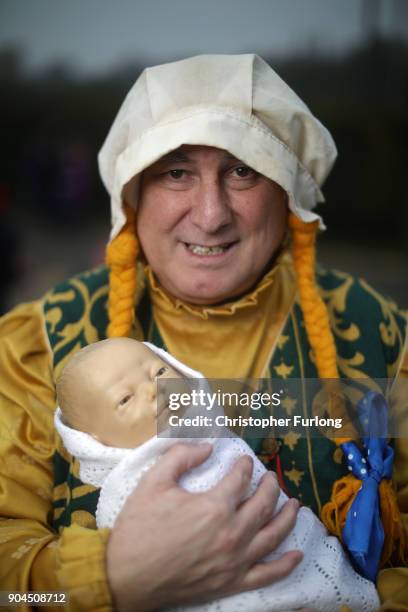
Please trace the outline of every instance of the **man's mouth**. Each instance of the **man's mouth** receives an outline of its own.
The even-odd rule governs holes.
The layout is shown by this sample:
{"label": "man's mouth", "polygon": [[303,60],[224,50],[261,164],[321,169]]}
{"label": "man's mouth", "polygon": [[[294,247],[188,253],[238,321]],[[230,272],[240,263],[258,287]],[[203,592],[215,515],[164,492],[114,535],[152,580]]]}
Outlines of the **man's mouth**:
{"label": "man's mouth", "polygon": [[191,243],[184,243],[188,250],[193,253],[197,255],[206,256],[213,256],[221,254],[225,252],[233,246],[237,242],[228,242],[230,243],[225,243],[218,245],[210,246],[202,245]]}

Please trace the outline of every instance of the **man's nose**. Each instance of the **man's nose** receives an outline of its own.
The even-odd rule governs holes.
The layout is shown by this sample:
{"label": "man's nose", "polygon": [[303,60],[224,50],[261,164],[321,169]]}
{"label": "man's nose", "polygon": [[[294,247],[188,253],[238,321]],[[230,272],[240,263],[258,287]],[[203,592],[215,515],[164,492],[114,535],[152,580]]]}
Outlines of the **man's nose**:
{"label": "man's nose", "polygon": [[190,217],[191,222],[202,231],[211,234],[215,233],[231,223],[232,218],[232,214],[227,193],[223,190],[222,186],[218,180],[211,180],[213,181],[202,182],[197,187],[193,195],[193,199]]}

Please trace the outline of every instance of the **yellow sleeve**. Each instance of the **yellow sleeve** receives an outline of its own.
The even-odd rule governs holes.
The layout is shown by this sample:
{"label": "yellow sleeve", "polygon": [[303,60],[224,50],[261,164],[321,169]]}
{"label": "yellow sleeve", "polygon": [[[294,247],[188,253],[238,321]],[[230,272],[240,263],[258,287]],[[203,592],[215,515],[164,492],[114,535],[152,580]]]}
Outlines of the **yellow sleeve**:
{"label": "yellow sleeve", "polygon": [[[52,461],[55,445],[53,418],[55,399],[52,375],[52,357],[44,325],[41,302],[21,305],[0,320],[0,539],[1,551],[0,574],[0,591],[68,591],[71,603],[63,609],[69,611],[79,610],[106,611],[111,610],[111,599],[105,572],[105,551],[109,530],[91,530],[76,524],[62,530],[60,535],[53,531],[49,523],[52,512],[53,478]],[[60,605],[54,609],[61,611]]]}
{"label": "yellow sleeve", "polygon": [[[385,612],[392,611],[408,611],[408,567],[397,567],[380,571],[377,582],[377,586],[382,604],[381,611]],[[408,440],[405,438],[395,438],[395,453],[394,474],[398,503],[402,516],[408,539]],[[408,381],[408,347],[406,348],[399,375]],[[402,404],[404,412],[401,418],[408,419],[408,397]],[[408,386],[404,383],[404,390]]]}

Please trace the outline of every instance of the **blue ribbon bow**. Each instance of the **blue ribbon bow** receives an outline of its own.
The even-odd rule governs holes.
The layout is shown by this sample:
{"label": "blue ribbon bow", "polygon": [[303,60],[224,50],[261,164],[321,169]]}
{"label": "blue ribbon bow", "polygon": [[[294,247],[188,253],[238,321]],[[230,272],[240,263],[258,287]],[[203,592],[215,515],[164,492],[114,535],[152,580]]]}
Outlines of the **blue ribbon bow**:
{"label": "blue ribbon bow", "polygon": [[343,541],[350,554],[352,562],[358,572],[370,580],[375,581],[378,571],[384,540],[384,531],[380,516],[379,497],[379,484],[383,478],[391,479],[394,455],[394,451],[388,444],[386,439],[388,428],[388,407],[384,398],[381,394],[370,391],[357,403],[357,410],[363,432],[363,448],[358,447],[355,442],[347,442],[341,445],[350,471],[361,480],[362,484],[347,514],[346,521],[343,531]]}

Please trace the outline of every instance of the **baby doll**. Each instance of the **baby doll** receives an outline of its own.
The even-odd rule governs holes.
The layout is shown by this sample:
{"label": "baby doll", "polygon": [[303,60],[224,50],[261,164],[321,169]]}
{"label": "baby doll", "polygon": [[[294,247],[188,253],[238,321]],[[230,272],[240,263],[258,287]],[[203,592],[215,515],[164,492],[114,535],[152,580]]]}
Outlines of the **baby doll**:
{"label": "baby doll", "polygon": [[[55,424],[68,451],[79,460],[81,481],[101,488],[96,515],[98,527],[111,527],[130,493],[137,485],[141,477],[178,438],[157,437],[157,420],[167,409],[165,396],[157,394],[157,379],[185,379],[199,378],[202,384],[206,384],[204,377],[181,363],[161,349],[127,338],[116,338],[92,344],[80,351],[68,362],[57,383],[58,407],[55,418]],[[323,525],[308,508],[301,507],[295,527],[286,539],[266,560],[271,560],[290,550],[301,549],[305,557],[289,576],[264,588],[232,596],[206,604],[182,609],[220,612],[292,610],[307,607],[322,611],[333,612],[347,605],[351,610],[366,611],[378,610],[379,604],[375,586],[354,572],[338,540],[328,535]],[[202,465],[185,474],[179,484],[189,492],[205,491],[214,486],[231,468],[236,459],[243,454],[250,455],[254,463],[251,485],[247,497],[254,493],[265,469],[248,445],[226,429],[224,437],[206,438],[213,446],[213,453]],[[281,491],[276,510],[277,513],[287,499],[286,495]],[[198,444],[200,439],[187,440]]]}

